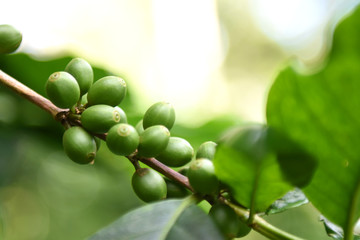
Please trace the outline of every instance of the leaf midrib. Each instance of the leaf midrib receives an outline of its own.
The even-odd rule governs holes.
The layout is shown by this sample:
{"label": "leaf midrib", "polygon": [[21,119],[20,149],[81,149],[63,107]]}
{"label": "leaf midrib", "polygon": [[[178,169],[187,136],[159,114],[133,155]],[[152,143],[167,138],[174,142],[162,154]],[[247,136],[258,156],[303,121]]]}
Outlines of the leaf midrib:
{"label": "leaf midrib", "polygon": [[160,236],[160,240],[166,240],[167,237],[171,230],[171,229],[183,212],[186,208],[196,201],[196,199],[194,196],[190,196],[184,200],[176,210],[165,226],[164,226],[162,234]]}

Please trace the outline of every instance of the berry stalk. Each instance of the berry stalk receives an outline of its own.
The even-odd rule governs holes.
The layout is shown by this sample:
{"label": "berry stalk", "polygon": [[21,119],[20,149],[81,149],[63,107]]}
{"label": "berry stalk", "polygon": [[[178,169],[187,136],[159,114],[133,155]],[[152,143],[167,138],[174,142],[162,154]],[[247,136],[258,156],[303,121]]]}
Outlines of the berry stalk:
{"label": "berry stalk", "polygon": [[19,95],[27,99],[52,115],[57,121],[61,121],[63,117],[61,116],[64,114],[68,111],[67,109],[63,109],[58,107],[54,105],[51,101],[37,93],[12,77],[4,72],[0,70],[0,82],[15,92]]}

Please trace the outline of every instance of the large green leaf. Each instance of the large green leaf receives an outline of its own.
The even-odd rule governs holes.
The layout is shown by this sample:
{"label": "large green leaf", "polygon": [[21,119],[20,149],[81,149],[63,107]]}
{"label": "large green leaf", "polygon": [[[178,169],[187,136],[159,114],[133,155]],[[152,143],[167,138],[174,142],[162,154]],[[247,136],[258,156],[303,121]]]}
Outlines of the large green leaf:
{"label": "large green leaf", "polygon": [[303,190],[309,199],[328,219],[344,228],[346,234],[350,235],[354,223],[360,216],[360,135],[360,44],[360,13],[358,9],[354,14],[343,22],[335,32],[334,39],[334,49],[330,55],[330,59],[326,67],[318,73],[310,76],[300,75],[293,70],[289,68],[280,73],[270,91],[267,106],[267,119],[269,125],[287,134],[291,139],[299,144],[316,158],[319,162],[318,168],[311,183]]}
{"label": "large green leaf", "polygon": [[285,180],[280,166],[277,160],[276,153],[267,145],[269,133],[268,128],[262,125],[251,125],[249,126],[241,127],[233,130],[220,140],[215,156],[214,162],[216,174],[220,180],[229,186],[235,199],[242,205],[256,212],[260,212],[264,211],[276,200],[282,197],[287,192],[292,189],[291,184]]}
{"label": "large green leaf", "polygon": [[192,205],[188,198],[184,200],[168,200],[146,205],[140,208],[134,210],[124,215],[107,227],[99,231],[89,238],[89,240],[166,240],[175,240],[180,239],[195,240],[199,239],[222,240],[223,238],[210,218],[201,210],[196,205]]}

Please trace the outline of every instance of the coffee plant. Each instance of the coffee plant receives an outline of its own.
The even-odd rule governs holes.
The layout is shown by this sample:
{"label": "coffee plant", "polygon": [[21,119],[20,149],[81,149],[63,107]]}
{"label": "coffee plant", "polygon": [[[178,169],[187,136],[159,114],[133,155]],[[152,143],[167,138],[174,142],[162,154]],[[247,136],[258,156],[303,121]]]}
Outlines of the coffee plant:
{"label": "coffee plant", "polygon": [[[49,72],[44,82],[47,98],[35,92],[4,72],[0,70],[0,82],[20,95],[46,111],[64,127],[62,142],[64,151],[68,158],[78,164],[96,164],[96,156],[101,144],[105,144],[112,153],[127,158],[134,167],[131,184],[134,193],[147,204],[129,212],[108,226],[98,231],[88,238],[92,240],[115,239],[142,239],[146,240],[171,239],[230,239],[244,237],[253,230],[270,239],[303,239],[277,228],[264,220],[262,216],[281,212],[311,202],[321,213],[326,232],[331,238],[350,240],[360,238],[354,227],[360,216],[360,96],[360,46],[360,11],[358,10],[336,27],[333,44],[325,67],[313,75],[301,75],[290,67],[284,68],[277,77],[269,93],[266,108],[267,124],[245,124],[225,130],[220,139],[204,141],[195,151],[189,140],[173,135],[172,131],[176,117],[175,109],[169,102],[158,102],[151,105],[137,124],[133,125],[128,122],[127,113],[119,105],[127,98],[128,85],[122,77],[110,75],[95,80],[92,66],[84,59],[74,58],[56,72]],[[9,25],[0,25],[0,54],[13,53],[20,44],[22,37],[21,33]],[[206,215],[197,205],[204,200],[212,206]]]}

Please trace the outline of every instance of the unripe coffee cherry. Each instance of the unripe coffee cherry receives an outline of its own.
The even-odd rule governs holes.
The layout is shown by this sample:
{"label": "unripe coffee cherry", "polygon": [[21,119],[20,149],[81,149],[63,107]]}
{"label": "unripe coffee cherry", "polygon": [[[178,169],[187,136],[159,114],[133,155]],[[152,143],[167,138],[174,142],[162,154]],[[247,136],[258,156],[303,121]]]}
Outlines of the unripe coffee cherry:
{"label": "unripe coffee cherry", "polygon": [[136,127],[135,127],[139,135],[143,132],[144,132],[143,124],[143,120],[140,120],[136,125]]}
{"label": "unripe coffee cherry", "polygon": [[127,123],[127,118],[126,114],[123,109],[117,106],[113,107],[119,112],[120,116],[120,123]]}
{"label": "unripe coffee cherry", "polygon": [[93,136],[96,143],[96,147],[98,151],[101,145],[101,139],[97,137]]}
{"label": "unripe coffee cherry", "polygon": [[128,124],[124,123],[120,123],[115,125],[111,127],[106,138],[106,142],[108,147],[110,151],[116,154],[124,156],[130,155],[132,153],[137,149],[139,142],[139,136],[135,128],[132,126]]}
{"label": "unripe coffee cherry", "polygon": [[142,169],[137,169],[132,178],[132,186],[134,191],[139,198],[146,202],[150,202],[165,199],[167,193],[166,184],[162,176],[154,170],[147,168],[140,168]]}
{"label": "unripe coffee cherry", "polygon": [[232,239],[236,237],[239,231],[240,225],[240,221],[238,217],[232,208],[227,205],[223,204],[216,204],[211,207],[211,208],[209,212],[209,215],[213,220],[219,229],[227,239]]}
{"label": "unripe coffee cherry", "polygon": [[46,83],[46,91],[47,95],[51,101],[57,106],[61,108],[71,108],[80,98],[80,89],[78,84],[74,77],[70,74],[66,72],[54,72],[49,78]]}
{"label": "unripe coffee cherry", "polygon": [[140,136],[139,144],[138,149],[138,155],[144,157],[155,157],[165,149],[169,141],[170,135],[170,134],[169,130],[165,127],[161,125],[156,125],[148,128],[144,130],[144,131]]}
{"label": "unripe coffee cherry", "polygon": [[9,25],[0,25],[0,54],[6,54],[14,52],[19,46],[21,44],[22,38],[22,34],[16,29],[13,26]]}
{"label": "unripe coffee cherry", "polygon": [[121,117],[120,113],[118,109],[107,105],[95,105],[88,108],[82,113],[81,118],[81,122],[83,127],[89,131],[95,133],[105,133],[114,125],[118,123],[120,123]]}
{"label": "unripe coffee cherry", "polygon": [[187,171],[188,173],[189,168],[190,167],[186,166],[184,167],[179,170],[178,169],[178,173],[183,174],[181,175],[187,176]]}
{"label": "unripe coffee cherry", "polygon": [[167,198],[182,198],[188,196],[190,193],[187,189],[178,183],[173,181],[166,178],[165,179],[165,180],[167,188]]}
{"label": "unripe coffee cherry", "polygon": [[86,93],[87,93],[93,82],[93,70],[91,66],[88,62],[83,59],[79,58],[74,58],[69,62],[65,68],[65,71],[69,73],[75,78],[79,85],[80,89],[80,95],[82,96]]}
{"label": "unripe coffee cherry", "polygon": [[210,141],[208,141],[203,143],[199,146],[196,156],[196,159],[201,158],[206,158],[213,161],[216,150],[217,143]]}
{"label": "unripe coffee cherry", "polygon": [[158,125],[164,125],[167,129],[171,129],[175,121],[175,111],[173,107],[170,103],[164,102],[160,102],[153,104],[145,113],[143,119],[143,125],[144,129],[145,129],[151,126]]}
{"label": "unripe coffee cherry", "polygon": [[87,97],[89,105],[104,104],[108,105],[113,106],[119,105],[124,98],[126,94],[126,89],[127,89],[125,81],[122,78],[114,76],[106,76],[96,81],[89,89]]}
{"label": "unripe coffee cherry", "polygon": [[82,128],[78,126],[74,126],[66,130],[63,135],[63,147],[65,152],[70,159],[77,163],[82,164],[86,164],[91,162],[95,159],[97,148],[95,140],[91,135]]}
{"label": "unripe coffee cherry", "polygon": [[217,178],[215,174],[215,171],[214,166],[211,160],[203,158],[199,158],[201,159],[197,159],[191,163],[189,169],[187,173],[188,178],[191,185],[194,189],[197,192],[203,194],[211,194],[215,193],[218,189],[219,183]]}
{"label": "unripe coffee cherry", "polygon": [[191,161],[194,154],[194,151],[192,147],[189,142],[184,139],[177,137],[170,137],[169,142],[166,147],[156,158],[161,162],[170,167],[179,167],[184,165],[190,162]]}
{"label": "unripe coffee cherry", "polygon": [[84,106],[85,105],[87,104],[87,93],[86,93],[81,97],[80,102],[80,104]]}
{"label": "unripe coffee cherry", "polygon": [[252,228],[245,224],[244,222],[240,221],[239,222],[239,231],[237,233],[236,237],[239,238],[243,237],[249,234]]}

